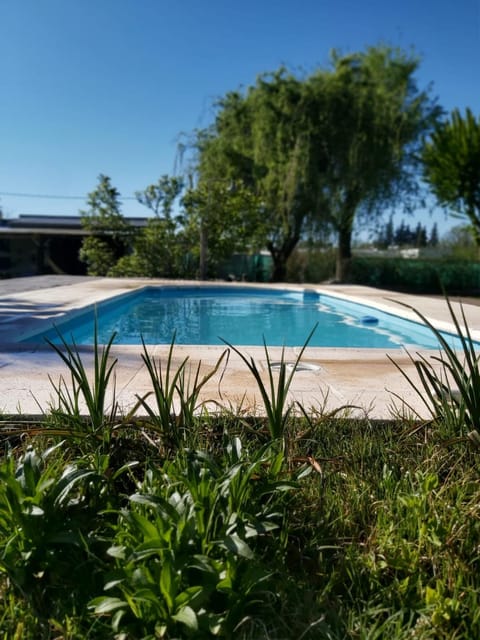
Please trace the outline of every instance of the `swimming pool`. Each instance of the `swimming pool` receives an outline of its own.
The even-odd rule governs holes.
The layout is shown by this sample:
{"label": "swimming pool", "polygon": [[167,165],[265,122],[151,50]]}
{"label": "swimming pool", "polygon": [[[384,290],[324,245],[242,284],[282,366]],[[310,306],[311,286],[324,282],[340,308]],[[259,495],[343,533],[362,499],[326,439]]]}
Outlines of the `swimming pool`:
{"label": "swimming pool", "polygon": [[[113,333],[117,333],[115,344],[136,345],[141,344],[142,335],[146,344],[170,344],[174,335],[176,344],[193,345],[222,345],[224,340],[238,346],[256,346],[265,343],[269,346],[302,346],[313,328],[317,325],[310,346],[394,349],[406,347],[438,348],[438,344],[430,329],[421,324],[372,307],[310,290],[275,289],[234,286],[168,286],[146,287],[91,307],[75,317],[57,324],[58,329],[67,341],[74,340],[77,345],[92,345],[95,313],[97,317],[99,343],[107,343]],[[28,337],[22,342],[37,343],[48,339],[57,344],[61,341],[54,326],[45,332]],[[454,348],[460,348],[459,339],[444,333]]]}

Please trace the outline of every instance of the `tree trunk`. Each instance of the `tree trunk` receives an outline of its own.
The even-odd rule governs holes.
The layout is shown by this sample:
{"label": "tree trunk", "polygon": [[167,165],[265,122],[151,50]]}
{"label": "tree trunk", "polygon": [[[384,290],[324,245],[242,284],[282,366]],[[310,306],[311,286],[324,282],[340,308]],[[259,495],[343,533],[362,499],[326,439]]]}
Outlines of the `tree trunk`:
{"label": "tree trunk", "polygon": [[287,268],[287,261],[298,242],[298,237],[293,237],[286,239],[280,248],[274,247],[272,243],[267,243],[267,248],[272,256],[273,264],[273,270],[271,278],[271,282],[284,282],[286,278]]}
{"label": "tree trunk", "polygon": [[199,280],[207,280],[207,270],[208,248],[208,234],[205,222],[202,219],[200,229],[200,249],[199,272]]}
{"label": "tree trunk", "polygon": [[340,228],[338,236],[338,241],[336,263],[336,271],[335,280],[340,283],[348,281],[351,259],[352,255],[351,250],[351,240],[352,232],[350,228]]}
{"label": "tree trunk", "polygon": [[284,282],[286,277],[286,266],[287,258],[285,258],[284,254],[280,252],[275,252],[275,254],[272,253],[273,263],[273,270],[271,278],[271,282]]}

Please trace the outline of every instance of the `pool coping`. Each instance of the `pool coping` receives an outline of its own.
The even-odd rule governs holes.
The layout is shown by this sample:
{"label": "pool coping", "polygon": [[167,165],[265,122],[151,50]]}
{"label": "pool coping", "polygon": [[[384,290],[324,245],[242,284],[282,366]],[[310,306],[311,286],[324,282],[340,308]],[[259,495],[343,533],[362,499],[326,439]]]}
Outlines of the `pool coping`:
{"label": "pool coping", "polygon": [[[136,278],[49,277],[0,281],[0,411],[8,414],[41,412],[52,403],[52,382],[65,375],[66,371],[57,355],[46,345],[13,342],[12,335],[17,339],[36,333],[56,319],[61,320],[68,313],[81,313],[85,307],[141,287],[156,285],[179,286],[221,286],[307,290],[345,299],[418,321],[418,317],[409,307],[418,308],[440,331],[454,331],[445,300],[426,296],[417,296],[356,285],[264,283],[239,283],[159,280]],[[413,410],[426,417],[428,413],[420,396],[410,387],[394,362],[410,376],[416,375],[408,352],[398,350],[315,347],[307,347],[302,362],[319,368],[295,372],[290,397],[307,407],[331,412],[346,406],[345,412],[358,413],[374,418],[387,419],[399,412],[411,414]],[[258,389],[246,367],[237,354],[230,353],[227,367],[212,378],[202,394],[202,399],[252,413],[262,411]],[[142,347],[114,345],[111,356],[118,359],[117,368],[118,399],[123,411],[128,411],[140,395],[149,391],[149,383],[141,357]],[[204,370],[212,370],[224,346],[176,345],[174,353],[179,362],[188,355],[193,367],[201,363]],[[480,340],[480,307],[465,303],[463,307],[473,339]],[[241,351],[254,359],[267,375],[264,347],[240,347]],[[165,358],[170,345],[149,345],[149,352],[156,358]],[[295,361],[299,348],[285,348],[285,360]],[[280,360],[282,347],[272,347],[267,350],[272,360]],[[87,362],[93,351],[88,347],[79,347]],[[459,318],[460,304],[451,302]],[[433,350],[417,350],[428,358]]]}

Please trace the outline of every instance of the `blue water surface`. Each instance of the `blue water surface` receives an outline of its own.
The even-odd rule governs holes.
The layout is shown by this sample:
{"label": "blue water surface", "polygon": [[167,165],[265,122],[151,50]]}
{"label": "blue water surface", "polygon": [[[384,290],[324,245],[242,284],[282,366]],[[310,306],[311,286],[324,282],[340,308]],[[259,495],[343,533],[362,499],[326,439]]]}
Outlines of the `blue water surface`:
{"label": "blue water surface", "polygon": [[[438,348],[438,342],[428,327],[370,307],[312,291],[299,291],[218,286],[165,286],[146,288],[100,304],[84,313],[45,332],[28,338],[27,342],[40,342],[46,338],[55,343],[60,343],[59,330],[68,343],[73,340],[77,345],[92,345],[96,314],[99,343],[107,343],[113,333],[117,333],[115,344],[140,345],[142,336],[146,344],[171,344],[174,335],[176,344],[221,345],[226,341],[239,346],[252,345],[285,346],[302,346],[312,330],[316,326],[309,346],[395,349],[407,346]],[[460,348],[459,339],[449,334],[444,334],[453,347]]]}

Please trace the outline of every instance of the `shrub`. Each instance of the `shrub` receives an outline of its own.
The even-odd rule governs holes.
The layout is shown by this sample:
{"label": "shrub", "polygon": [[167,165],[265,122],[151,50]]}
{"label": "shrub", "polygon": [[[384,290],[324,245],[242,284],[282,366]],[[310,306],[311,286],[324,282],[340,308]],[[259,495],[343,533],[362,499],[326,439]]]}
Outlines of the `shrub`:
{"label": "shrub", "polygon": [[409,291],[413,293],[432,293],[441,294],[445,291],[449,294],[466,294],[473,295],[480,292],[480,264],[466,261],[434,260],[426,260],[374,257],[354,257],[351,262],[350,279],[351,283],[390,289]]}
{"label": "shrub", "polygon": [[290,257],[287,264],[287,274],[286,278],[287,282],[308,283],[316,283],[331,279],[335,273],[335,251],[333,248],[325,249],[305,249],[299,248],[294,251]]}

